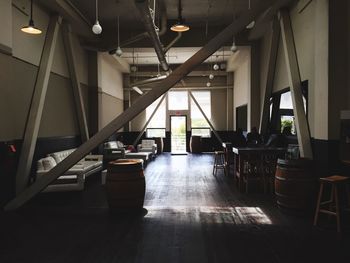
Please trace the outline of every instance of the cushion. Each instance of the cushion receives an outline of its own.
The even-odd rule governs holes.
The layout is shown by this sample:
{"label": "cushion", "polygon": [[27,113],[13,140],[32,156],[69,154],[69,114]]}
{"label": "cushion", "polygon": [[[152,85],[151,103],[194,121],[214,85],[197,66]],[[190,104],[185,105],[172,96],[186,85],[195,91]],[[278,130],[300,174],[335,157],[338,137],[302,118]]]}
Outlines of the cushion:
{"label": "cushion", "polygon": [[142,148],[152,148],[155,143],[155,141],[153,140],[142,140],[141,144]]}
{"label": "cushion", "polygon": [[58,163],[62,161],[64,159],[74,151],[76,150],[74,149],[68,149],[70,150],[66,150],[52,153],[47,156],[49,156],[53,157],[55,159],[56,163]]}
{"label": "cushion", "polygon": [[118,146],[118,148],[124,148],[124,146],[123,142],[119,141],[116,142]]}
{"label": "cushion", "polygon": [[109,141],[111,142],[107,142],[104,144],[104,148],[110,148],[108,149],[114,148],[118,148],[117,142],[115,141]]}
{"label": "cushion", "polygon": [[39,171],[43,171],[44,169],[43,163],[41,158],[40,160],[37,161],[37,170]]}
{"label": "cushion", "polygon": [[49,170],[56,166],[57,163],[56,162],[54,158],[49,156],[50,157],[48,157],[41,159],[42,161],[43,166],[44,170],[48,171]]}

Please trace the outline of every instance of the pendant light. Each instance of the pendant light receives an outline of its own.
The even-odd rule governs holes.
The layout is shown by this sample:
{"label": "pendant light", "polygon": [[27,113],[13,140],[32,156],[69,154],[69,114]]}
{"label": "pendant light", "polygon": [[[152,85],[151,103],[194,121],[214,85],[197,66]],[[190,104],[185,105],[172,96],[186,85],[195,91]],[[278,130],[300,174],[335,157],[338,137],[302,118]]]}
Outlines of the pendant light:
{"label": "pendant light", "polygon": [[[255,21],[254,20],[250,22],[246,27],[248,29],[252,29],[255,25]],[[248,10],[251,10],[251,0],[249,0],[248,5]]]}
{"label": "pendant light", "polygon": [[95,7],[96,13],[96,19],[95,23],[92,27],[92,30],[94,34],[98,34],[97,35],[102,33],[102,28],[98,20],[98,0],[95,0],[96,8]]}
{"label": "pendant light", "polygon": [[42,32],[42,31],[34,26],[33,13],[33,0],[31,0],[30,7],[30,18],[29,23],[28,25],[21,28],[21,31],[30,34],[41,34]]}
{"label": "pendant light", "polygon": [[189,26],[185,24],[183,19],[182,18],[182,9],[181,0],[179,0],[178,3],[178,19],[177,23],[172,26],[171,29],[172,31],[177,32],[184,32],[189,30],[190,28]]}
{"label": "pendant light", "polygon": [[231,47],[230,49],[234,54],[238,49],[238,48],[235,41],[235,35],[233,38],[233,42]]}
{"label": "pendant light", "polygon": [[121,57],[123,52],[122,51],[120,45],[120,39],[119,24],[119,16],[118,14],[117,21],[117,32],[118,42],[118,46],[116,51],[116,55],[119,57]]}

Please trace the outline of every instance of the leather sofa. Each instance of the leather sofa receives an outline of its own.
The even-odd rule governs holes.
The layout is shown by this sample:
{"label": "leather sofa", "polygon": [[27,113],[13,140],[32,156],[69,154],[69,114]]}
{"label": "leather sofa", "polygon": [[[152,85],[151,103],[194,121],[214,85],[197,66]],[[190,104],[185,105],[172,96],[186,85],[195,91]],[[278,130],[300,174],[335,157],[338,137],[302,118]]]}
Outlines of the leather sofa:
{"label": "leather sofa", "polygon": [[[88,155],[55,180],[54,182],[47,186],[43,192],[70,191],[80,191],[84,189],[84,186],[86,177],[102,170],[102,155]],[[69,149],[64,151],[56,152],[46,155],[48,156],[37,161],[37,178],[43,176],[60,162],[64,159],[76,149]]]}
{"label": "leather sofa", "polygon": [[150,160],[152,156],[152,152],[151,151],[147,152],[148,151],[140,152],[130,152],[132,151],[126,149],[127,145],[126,147],[122,142],[118,141],[109,141],[111,142],[106,142],[104,145],[103,157],[104,169],[106,169],[107,165],[108,162],[113,160],[120,159],[141,159],[143,160],[145,164]]}

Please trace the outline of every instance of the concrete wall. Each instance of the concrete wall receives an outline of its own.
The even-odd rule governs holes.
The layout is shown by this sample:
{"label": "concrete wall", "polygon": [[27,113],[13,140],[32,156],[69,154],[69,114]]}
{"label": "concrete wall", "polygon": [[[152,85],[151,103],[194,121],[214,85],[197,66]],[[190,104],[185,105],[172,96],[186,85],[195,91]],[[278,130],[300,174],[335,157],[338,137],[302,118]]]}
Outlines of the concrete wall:
{"label": "concrete wall", "polygon": [[107,53],[98,53],[97,59],[98,67],[98,88],[99,114],[99,129],[101,129],[121,113],[123,112],[123,79],[122,72],[118,68],[119,65],[113,56],[112,56]]}
{"label": "concrete wall", "polygon": [[[28,17],[17,9],[11,5],[11,1],[1,1],[0,15],[0,20],[2,24],[10,23],[9,27],[11,31],[6,32],[0,38],[0,44],[9,47],[11,51],[9,54],[0,54],[0,81],[1,85],[0,108],[0,119],[1,123],[0,140],[3,141],[22,138],[31,98],[35,83],[37,73],[45,38],[47,26],[49,22],[49,15],[42,9],[34,3],[35,21],[36,26],[42,29],[43,33],[39,36],[29,35],[20,31],[22,26],[28,24]],[[39,133],[39,137],[71,136],[79,135],[80,133],[77,123],[72,90],[68,72],[63,44],[61,30],[58,36],[58,40],[55,51],[53,65],[49,81],[47,93]],[[77,38],[74,37],[74,53],[78,62],[78,72],[80,80],[85,104],[87,111],[88,97],[88,77],[87,70],[88,58],[86,52],[80,48]],[[29,1],[24,3],[28,4],[25,11],[29,11]]]}

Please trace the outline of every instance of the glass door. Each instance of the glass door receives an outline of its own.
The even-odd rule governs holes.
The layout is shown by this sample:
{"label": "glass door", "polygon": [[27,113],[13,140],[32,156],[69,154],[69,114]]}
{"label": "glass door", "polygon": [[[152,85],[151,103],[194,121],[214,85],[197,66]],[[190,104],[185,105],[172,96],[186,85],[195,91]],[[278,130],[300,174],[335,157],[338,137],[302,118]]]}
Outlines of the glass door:
{"label": "glass door", "polygon": [[170,116],[170,120],[171,138],[171,153],[174,154],[186,154],[186,116]]}

